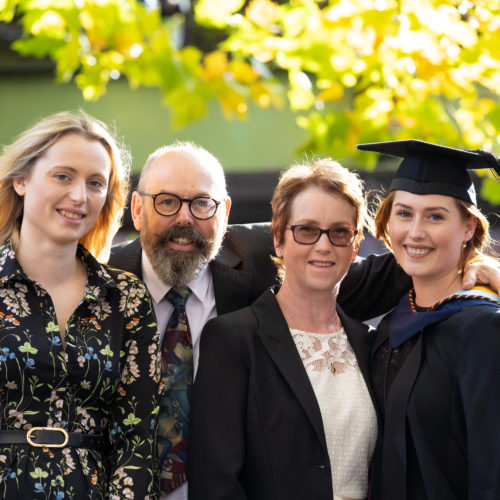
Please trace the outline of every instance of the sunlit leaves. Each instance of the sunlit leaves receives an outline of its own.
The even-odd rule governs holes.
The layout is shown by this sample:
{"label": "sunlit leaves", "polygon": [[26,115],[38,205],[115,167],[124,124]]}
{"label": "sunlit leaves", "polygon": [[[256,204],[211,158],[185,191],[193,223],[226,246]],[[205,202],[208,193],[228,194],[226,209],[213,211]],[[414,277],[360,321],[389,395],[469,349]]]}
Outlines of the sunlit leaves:
{"label": "sunlit leaves", "polygon": [[243,0],[199,0],[195,6],[195,10],[196,20],[201,24],[206,26],[220,28],[225,26],[230,15],[236,12],[244,5],[245,1]]}
{"label": "sunlit leaves", "polygon": [[[310,0],[297,0],[282,4],[266,0],[253,0],[246,11],[246,18],[227,25],[229,36],[222,48],[245,58],[256,57],[274,71],[285,71],[288,77],[288,99],[292,109],[305,115],[298,117],[298,124],[310,132],[310,138],[302,147],[336,156],[353,155],[356,142],[398,139],[415,137],[452,146],[500,150],[500,124],[493,110],[499,105],[500,85],[500,5],[490,2],[469,2],[417,0],[343,0],[318,3]],[[269,12],[268,23],[261,19],[266,8]],[[368,155],[357,158],[367,162]]]}
{"label": "sunlit leaves", "polygon": [[279,10],[277,4],[270,0],[252,0],[246,9],[245,12],[247,19],[259,27],[265,30],[271,31],[275,25],[278,18]]}
{"label": "sunlit leaves", "polygon": [[15,9],[18,2],[18,0],[0,0],[0,21],[8,23],[12,21],[15,13]]}
{"label": "sunlit leaves", "polygon": [[500,191],[498,188],[498,180],[488,177],[483,179],[480,193],[481,197],[487,200],[492,204],[496,205],[500,205]]}
{"label": "sunlit leaves", "polygon": [[[13,45],[21,54],[51,57],[56,63],[56,77],[64,82],[74,78],[86,99],[96,99],[104,93],[110,80],[125,75],[133,88],[143,85],[160,87],[164,95],[163,102],[170,108],[174,126],[181,126],[206,114],[208,101],[216,99],[227,119],[246,118],[250,100],[262,107],[281,107],[286,102],[297,115],[297,123],[310,134],[302,149],[342,158],[352,155],[369,167],[373,167],[375,155],[356,153],[355,143],[415,137],[452,146],[500,150],[500,5],[498,0],[291,0],[287,2],[268,0],[200,0],[193,2],[196,22],[226,36],[215,50],[181,46],[184,17],[180,15],[165,19],[135,0],[0,0],[0,20],[11,21],[14,13],[21,21],[26,34]],[[490,198],[493,185],[483,190]]]}

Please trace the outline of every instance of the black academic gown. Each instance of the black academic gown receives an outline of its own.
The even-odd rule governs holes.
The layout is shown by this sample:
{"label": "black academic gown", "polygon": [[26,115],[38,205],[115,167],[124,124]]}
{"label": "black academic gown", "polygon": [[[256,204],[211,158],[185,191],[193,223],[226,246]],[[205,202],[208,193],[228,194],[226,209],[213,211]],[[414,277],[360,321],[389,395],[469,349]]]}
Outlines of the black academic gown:
{"label": "black academic gown", "polygon": [[[385,418],[379,437],[383,435],[375,454],[373,500],[500,500],[500,310],[487,304],[462,310],[442,322],[425,327],[416,337],[412,348],[386,395]],[[375,359],[373,366],[377,365],[377,356],[387,347],[389,315],[379,325],[373,351]]]}

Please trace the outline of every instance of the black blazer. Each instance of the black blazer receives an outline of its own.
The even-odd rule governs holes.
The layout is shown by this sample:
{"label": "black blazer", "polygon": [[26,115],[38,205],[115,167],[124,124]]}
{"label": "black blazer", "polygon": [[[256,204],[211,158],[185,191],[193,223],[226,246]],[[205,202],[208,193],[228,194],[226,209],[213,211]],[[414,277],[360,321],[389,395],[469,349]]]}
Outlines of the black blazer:
{"label": "black blazer", "polygon": [[[249,305],[260,296],[262,292],[277,282],[277,274],[270,257],[274,252],[272,237],[269,231],[269,223],[230,225],[227,230],[221,250],[215,259],[209,264],[212,271],[217,314],[224,314]],[[411,281],[397,264],[391,252],[380,256],[372,255],[365,259],[356,259],[342,283],[339,294],[338,301],[346,313],[362,321],[381,315],[396,305],[400,297],[411,287]],[[114,267],[132,272],[142,279],[141,258],[142,250],[139,238],[130,243],[123,243],[112,248],[109,264]]]}
{"label": "black blazer", "polygon": [[[269,289],[251,306],[236,312],[210,320],[203,330],[200,348],[200,362],[194,386],[190,426],[189,473],[189,500],[237,500],[242,499],[265,500],[333,500],[331,470],[320,410],[307,374],[273,292]],[[369,380],[368,364],[372,338],[366,326],[348,317],[339,309],[339,314],[365,380]]]}

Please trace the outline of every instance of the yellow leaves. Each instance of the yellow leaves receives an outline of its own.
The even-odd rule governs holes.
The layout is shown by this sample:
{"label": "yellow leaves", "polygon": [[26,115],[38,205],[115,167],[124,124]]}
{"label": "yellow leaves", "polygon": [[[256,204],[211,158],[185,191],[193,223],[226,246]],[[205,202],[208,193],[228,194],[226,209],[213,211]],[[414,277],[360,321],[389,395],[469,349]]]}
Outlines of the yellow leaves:
{"label": "yellow leaves", "polygon": [[40,18],[32,24],[31,30],[34,35],[38,35],[45,34],[52,37],[61,39],[64,37],[66,26],[66,21],[57,11],[49,10],[44,12]]}
{"label": "yellow leaves", "polygon": [[279,14],[279,6],[271,0],[252,0],[246,9],[245,12],[247,18],[256,25],[265,30],[270,30],[277,21]]}
{"label": "yellow leaves", "polygon": [[199,0],[195,6],[195,17],[197,22],[203,25],[211,27],[222,28],[226,25],[231,14],[235,13],[243,7],[245,0]]}
{"label": "yellow leaves", "polygon": [[[394,107],[394,102],[392,98],[392,92],[388,89],[382,89],[372,88],[367,90],[366,94],[367,100],[365,104],[365,108],[363,112],[363,116],[370,120],[374,120],[382,117],[392,111]],[[383,118],[384,122],[385,118]]]}
{"label": "yellow leaves", "polygon": [[250,96],[259,107],[266,108],[272,106],[275,108],[280,109],[285,106],[284,98],[280,87],[274,84],[259,80],[250,85]]}
{"label": "yellow leaves", "polygon": [[351,17],[360,11],[359,5],[356,6],[357,2],[349,0],[342,0],[338,2],[335,2],[333,6],[325,10],[325,20],[332,22],[337,22],[347,18]]}
{"label": "yellow leaves", "polygon": [[81,24],[84,29],[86,30],[90,30],[94,28],[94,19],[90,12],[86,10],[84,10],[79,14]]}
{"label": "yellow leaves", "polygon": [[410,130],[411,129],[415,128],[418,122],[416,118],[414,116],[408,115],[401,115],[403,116],[398,116],[398,121],[400,124],[402,128]]}
{"label": "yellow leaves", "polygon": [[323,90],[318,94],[318,98],[323,101],[327,102],[328,101],[334,101],[340,99],[344,94],[344,87],[340,83],[335,81],[330,81],[328,87]]}
{"label": "yellow leaves", "polygon": [[297,72],[293,73],[290,73],[289,77],[290,81],[290,89],[288,93],[288,96],[292,110],[297,111],[297,110],[308,109],[312,107],[315,101],[315,97],[312,91],[312,84],[308,76],[303,72]]}
{"label": "yellow leaves", "polygon": [[28,0],[24,2],[26,10],[34,11],[38,10],[42,11],[52,9],[56,10],[65,9],[69,10],[75,7],[73,0]]}
{"label": "yellow leaves", "polygon": [[16,11],[16,6],[19,0],[0,0],[0,22],[10,23],[13,19]]}
{"label": "yellow leaves", "polygon": [[25,36],[14,47],[23,54],[52,57],[57,63],[58,78],[66,80],[74,76],[86,99],[96,99],[104,92],[109,79],[125,74],[131,86],[150,85],[161,89],[176,127],[205,115],[209,99],[217,99],[226,118],[245,118],[251,101],[262,107],[281,107],[286,97],[292,110],[302,113],[297,122],[310,132],[309,146],[337,155],[347,152],[360,136],[384,140],[411,136],[480,145],[481,141],[497,149],[500,138],[500,47],[500,14],[498,0],[324,0],[199,0],[194,3],[196,22],[217,30],[212,39],[226,37],[213,51],[203,54],[204,47],[178,47],[178,33],[184,28],[182,15],[161,19],[158,12],[135,0],[0,0],[0,20],[9,21],[15,9],[25,29]]}
{"label": "yellow leaves", "polygon": [[259,74],[249,64],[244,61],[240,60],[236,60],[229,63],[229,68],[234,77],[236,81],[244,83],[250,83],[254,82],[259,78]]}
{"label": "yellow leaves", "polygon": [[409,82],[409,90],[416,102],[423,102],[428,97],[429,93],[429,86],[425,80],[420,78],[418,79],[414,79]]}
{"label": "yellow leaves", "polygon": [[220,78],[227,72],[229,68],[227,56],[226,52],[220,51],[215,51],[208,54],[204,57],[203,64],[203,75],[206,80],[211,80],[215,78]]}
{"label": "yellow leaves", "polygon": [[224,117],[228,120],[232,119],[235,114],[241,119],[245,118],[248,110],[248,106],[244,97],[233,89],[226,88],[224,92],[219,94],[219,103]]}
{"label": "yellow leaves", "polygon": [[203,62],[202,75],[205,80],[209,81],[222,78],[228,81],[231,80],[247,84],[254,82],[259,78],[259,74],[247,62],[240,60],[228,61],[227,53],[219,50],[210,53],[205,56]]}

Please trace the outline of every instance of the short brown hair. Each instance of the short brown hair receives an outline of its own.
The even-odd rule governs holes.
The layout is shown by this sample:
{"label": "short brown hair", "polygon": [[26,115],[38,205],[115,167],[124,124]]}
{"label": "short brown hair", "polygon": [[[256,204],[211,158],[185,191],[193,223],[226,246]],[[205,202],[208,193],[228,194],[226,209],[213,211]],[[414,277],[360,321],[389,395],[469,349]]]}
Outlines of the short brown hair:
{"label": "short brown hair", "polygon": [[[309,164],[305,163],[293,165],[282,173],[271,200],[272,213],[271,230],[273,237],[277,239],[278,245],[282,243],[290,215],[292,202],[298,194],[311,186],[318,186],[326,191],[343,196],[355,209],[355,215],[356,227],[359,231],[354,242],[357,248],[363,237],[363,228],[370,226],[370,219],[367,212],[366,199],[363,189],[363,182],[357,174],[349,170],[330,158],[316,160]],[[282,278],[284,269],[282,259],[273,258],[279,273]]]}

